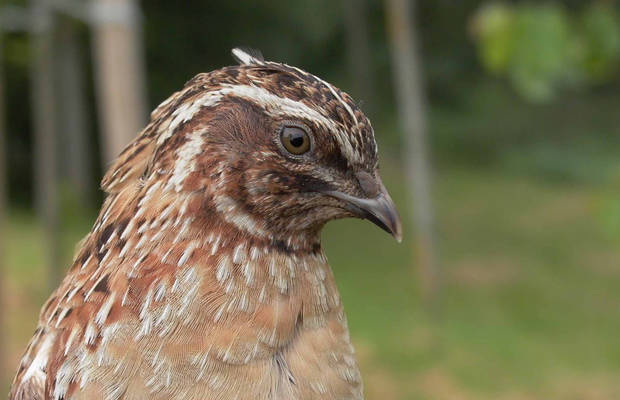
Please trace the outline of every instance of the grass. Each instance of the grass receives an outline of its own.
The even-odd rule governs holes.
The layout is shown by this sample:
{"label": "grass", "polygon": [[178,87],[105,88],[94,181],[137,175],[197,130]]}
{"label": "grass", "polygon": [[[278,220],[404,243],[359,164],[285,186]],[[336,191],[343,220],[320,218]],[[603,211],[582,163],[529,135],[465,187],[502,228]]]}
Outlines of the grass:
{"label": "grass", "polygon": [[[489,170],[451,169],[437,174],[436,201],[442,282],[439,307],[431,314],[422,307],[418,271],[410,262],[411,226],[406,227],[404,245],[398,245],[386,234],[365,221],[338,221],[327,226],[323,242],[339,283],[362,368],[368,399],[501,399],[512,400],[539,399],[601,399],[620,398],[620,276],[620,235],[606,214],[615,198],[612,188],[581,183],[551,183],[531,177],[506,176]],[[41,233],[32,214],[16,211],[10,214],[7,254],[7,296],[10,312],[7,323],[8,364],[12,372],[31,333],[39,307],[47,295],[42,264]],[[63,233],[64,255],[68,260],[74,243],[90,228],[83,218],[71,218]],[[402,178],[393,167],[384,171],[387,184],[402,211],[407,211]]]}
{"label": "grass", "polygon": [[[618,241],[601,224],[599,205],[611,195],[604,187],[552,184],[532,179],[503,176],[484,171],[451,170],[439,174],[436,195],[442,271],[441,306],[435,315],[428,315],[421,306],[416,269],[409,265],[409,250],[392,242],[380,232],[355,221],[338,222],[328,227],[324,241],[342,291],[353,335],[361,351],[369,399],[377,398],[388,390],[398,399],[517,399],[582,399],[611,398],[620,395],[620,385],[614,377],[620,370],[620,277]],[[397,192],[397,201],[402,205],[403,193]],[[598,390],[591,391],[594,381]]]}

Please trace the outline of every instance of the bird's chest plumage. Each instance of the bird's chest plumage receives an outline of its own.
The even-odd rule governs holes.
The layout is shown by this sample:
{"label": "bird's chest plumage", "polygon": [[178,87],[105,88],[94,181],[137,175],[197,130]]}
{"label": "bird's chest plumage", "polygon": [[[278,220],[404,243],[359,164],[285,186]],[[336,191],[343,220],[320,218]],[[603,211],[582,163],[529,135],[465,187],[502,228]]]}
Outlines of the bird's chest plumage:
{"label": "bird's chest plumage", "polygon": [[[144,295],[135,294],[143,303],[133,305],[136,317],[111,324],[102,334],[101,344],[95,352],[76,352],[74,357],[67,360],[70,369],[83,371],[84,385],[74,398],[89,398],[102,392],[104,397],[115,398],[116,393],[123,393],[122,398],[143,398],[143,393],[152,393],[151,398],[206,399],[266,399],[361,398],[361,382],[347,330],[346,321],[332,274],[322,253],[301,255],[288,254],[242,244],[227,251],[212,252],[213,248],[195,247],[188,259],[169,276],[162,276],[152,281]],[[129,293],[125,301],[129,307],[134,300]],[[172,250],[182,256],[182,250]]]}

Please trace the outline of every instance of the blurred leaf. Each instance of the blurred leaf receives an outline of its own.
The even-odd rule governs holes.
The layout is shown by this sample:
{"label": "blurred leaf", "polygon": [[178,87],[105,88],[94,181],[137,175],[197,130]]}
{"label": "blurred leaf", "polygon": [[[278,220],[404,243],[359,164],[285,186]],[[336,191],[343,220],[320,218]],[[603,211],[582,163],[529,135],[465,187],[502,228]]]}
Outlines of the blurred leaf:
{"label": "blurred leaf", "polygon": [[620,61],[620,19],[614,7],[606,3],[600,2],[596,2],[587,7],[584,13],[582,21],[583,37],[583,52],[582,67],[591,79],[595,81],[600,81],[610,77],[617,71]]}
{"label": "blurred leaf", "polygon": [[534,101],[542,101],[550,99],[553,95],[555,83],[562,78],[569,64],[569,30],[566,13],[557,5],[550,4],[548,5],[533,5],[520,8],[516,18],[514,47],[509,68],[509,75],[515,87],[524,97]]}
{"label": "blurred leaf", "polygon": [[495,3],[491,3],[480,10],[473,20],[473,30],[475,35],[479,37],[480,41],[479,51],[483,64],[492,72],[500,72],[506,69],[511,56],[514,38],[514,24],[515,16],[513,10],[504,4]]}
{"label": "blurred leaf", "polygon": [[542,102],[552,100],[559,90],[586,82],[599,82],[614,77],[620,65],[620,21],[611,3],[595,2],[586,7],[581,17],[570,15],[560,3],[527,3],[511,4],[491,3],[481,8],[473,17],[474,35],[482,65],[491,73],[505,76],[520,95],[531,102]]}

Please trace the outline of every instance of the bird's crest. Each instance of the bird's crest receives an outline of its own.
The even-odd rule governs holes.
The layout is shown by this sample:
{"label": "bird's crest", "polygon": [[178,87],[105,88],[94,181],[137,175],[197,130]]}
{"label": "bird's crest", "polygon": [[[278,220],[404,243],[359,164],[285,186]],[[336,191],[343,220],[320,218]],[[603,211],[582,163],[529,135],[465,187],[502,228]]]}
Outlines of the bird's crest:
{"label": "bird's crest", "polygon": [[240,65],[263,64],[265,61],[263,56],[260,50],[244,47],[237,47],[232,49],[232,54],[235,59]]}

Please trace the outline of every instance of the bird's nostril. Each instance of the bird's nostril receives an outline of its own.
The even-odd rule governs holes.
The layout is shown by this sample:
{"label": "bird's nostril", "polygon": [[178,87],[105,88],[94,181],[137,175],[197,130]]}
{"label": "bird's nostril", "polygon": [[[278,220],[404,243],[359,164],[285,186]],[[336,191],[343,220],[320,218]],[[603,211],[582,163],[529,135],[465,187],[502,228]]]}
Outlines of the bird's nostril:
{"label": "bird's nostril", "polygon": [[363,191],[367,196],[371,198],[376,196],[379,192],[380,188],[376,178],[368,172],[362,171],[354,173]]}

